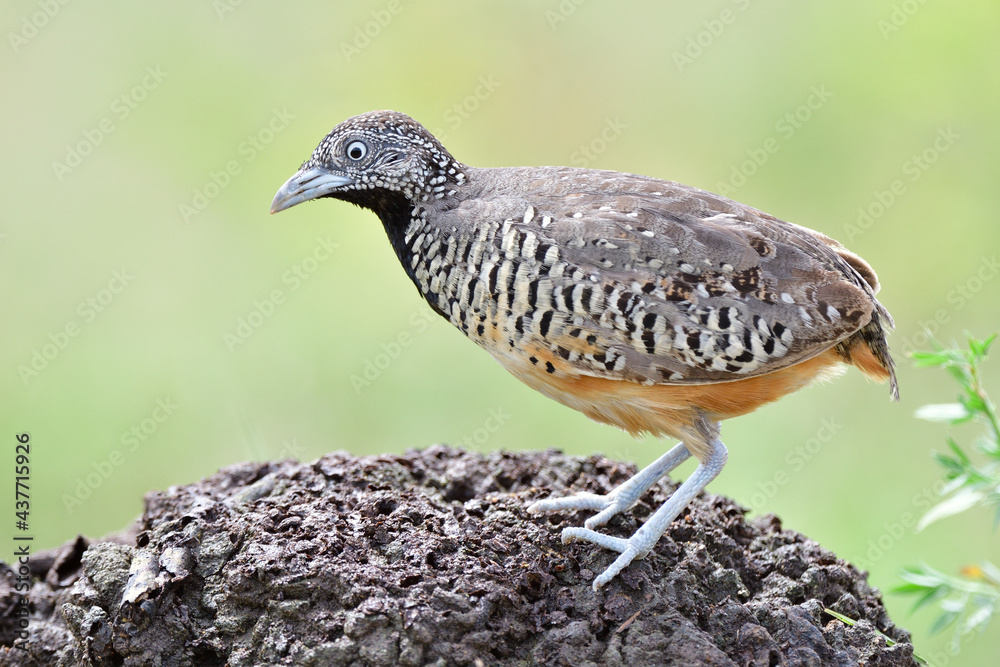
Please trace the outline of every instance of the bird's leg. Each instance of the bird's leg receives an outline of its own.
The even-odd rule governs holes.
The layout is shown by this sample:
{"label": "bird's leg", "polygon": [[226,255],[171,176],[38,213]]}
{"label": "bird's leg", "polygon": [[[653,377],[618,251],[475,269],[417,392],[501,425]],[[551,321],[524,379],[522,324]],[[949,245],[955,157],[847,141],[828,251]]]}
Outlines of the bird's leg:
{"label": "bird's leg", "polygon": [[627,566],[632,560],[643,557],[649,553],[670,524],[687,504],[710,482],[720,473],[728,458],[728,452],[722,441],[715,437],[710,443],[709,453],[693,473],[671,496],[630,538],[624,539],[602,534],[588,528],[573,527],[565,528],[562,533],[562,542],[567,543],[576,539],[585,540],[616,551],[621,554],[607,569],[594,580],[593,585],[595,590],[607,583]]}
{"label": "bird's leg", "polygon": [[605,524],[614,516],[633,506],[649,488],[690,456],[689,450],[680,443],[635,475],[605,495],[584,493],[558,498],[551,498],[535,502],[527,508],[529,513],[535,514],[548,511],[583,509],[596,509],[602,511],[585,521],[586,528],[592,529]]}

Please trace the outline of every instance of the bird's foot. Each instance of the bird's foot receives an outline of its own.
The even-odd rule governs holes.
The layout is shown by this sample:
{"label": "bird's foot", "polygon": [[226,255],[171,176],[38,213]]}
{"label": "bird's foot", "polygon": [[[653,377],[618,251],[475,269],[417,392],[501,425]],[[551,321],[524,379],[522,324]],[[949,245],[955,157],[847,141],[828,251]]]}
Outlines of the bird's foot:
{"label": "bird's foot", "polygon": [[722,469],[728,457],[727,449],[718,438],[709,443],[710,452],[693,473],[647,521],[628,539],[619,538],[594,531],[593,527],[604,523],[611,517],[632,505],[659,477],[687,457],[686,451],[672,450],[634,477],[606,495],[584,493],[564,498],[548,499],[534,503],[527,509],[532,513],[563,509],[598,509],[602,511],[587,521],[584,528],[568,527],[562,531],[561,537],[563,544],[576,540],[584,540],[621,553],[611,565],[594,580],[593,587],[595,591],[612,579],[633,561],[647,555],[671,523],[683,509]]}
{"label": "bird's foot", "polygon": [[595,591],[610,581],[634,560],[642,559],[650,552],[660,536],[639,530],[628,539],[618,538],[591,530],[587,528],[569,527],[562,530],[561,539],[564,544],[577,540],[587,541],[620,553],[613,563],[594,579],[592,587]]}
{"label": "bird's foot", "polygon": [[529,513],[535,514],[550,511],[590,509],[601,511],[585,521],[585,528],[592,529],[604,525],[616,515],[632,507],[649,488],[658,480],[691,455],[683,444],[678,444],[643,470],[605,495],[584,492],[561,498],[551,498],[535,502],[527,508]]}

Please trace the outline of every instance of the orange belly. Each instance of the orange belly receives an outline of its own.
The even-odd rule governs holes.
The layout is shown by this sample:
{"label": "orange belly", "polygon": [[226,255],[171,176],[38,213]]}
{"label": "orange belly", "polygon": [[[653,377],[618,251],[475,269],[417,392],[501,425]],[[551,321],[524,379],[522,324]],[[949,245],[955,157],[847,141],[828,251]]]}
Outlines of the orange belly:
{"label": "orange belly", "polygon": [[[807,385],[813,381],[832,377],[842,370],[844,360],[833,348],[799,364],[770,373],[733,381],[704,384],[674,385],[661,384],[649,385],[576,374],[559,359],[543,349],[534,349],[529,352],[540,360],[536,365],[497,356],[502,365],[530,387],[569,407],[579,410],[592,419],[619,427],[634,435],[649,433],[655,436],[667,435],[682,440],[697,457],[708,450],[702,430],[696,428],[696,422],[704,417],[717,421],[749,413],[762,405],[776,400]],[[556,373],[545,372],[546,360],[556,368]]]}

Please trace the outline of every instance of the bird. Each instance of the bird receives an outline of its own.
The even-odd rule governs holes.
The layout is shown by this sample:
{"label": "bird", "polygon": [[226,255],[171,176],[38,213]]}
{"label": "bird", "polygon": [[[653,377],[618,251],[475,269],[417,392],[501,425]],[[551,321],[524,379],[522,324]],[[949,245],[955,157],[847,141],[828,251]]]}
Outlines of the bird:
{"label": "bird", "polygon": [[[428,304],[526,385],[594,420],[619,427],[632,434],[674,438],[680,442],[640,472],[606,494],[579,493],[536,501],[526,509],[530,513],[593,510],[583,525],[563,528],[561,542],[588,541],[619,555],[591,582],[596,592],[636,559],[645,558],[680,512],[724,469],[729,453],[721,438],[720,421],[749,413],[817,380],[833,378],[849,365],[889,387],[892,400],[900,396],[886,335],[894,326],[889,312],[876,298],[879,278],[867,262],[828,236],[711,192],[671,181],[621,172],[570,167],[476,168],[458,161],[428,130],[404,113],[383,110],[363,113],[341,122],[321,140],[307,161],[277,191],[270,209],[273,214],[310,200],[334,198],[375,212],[403,269]],[[628,539],[596,530],[631,508],[650,487],[693,454],[699,466]]]}

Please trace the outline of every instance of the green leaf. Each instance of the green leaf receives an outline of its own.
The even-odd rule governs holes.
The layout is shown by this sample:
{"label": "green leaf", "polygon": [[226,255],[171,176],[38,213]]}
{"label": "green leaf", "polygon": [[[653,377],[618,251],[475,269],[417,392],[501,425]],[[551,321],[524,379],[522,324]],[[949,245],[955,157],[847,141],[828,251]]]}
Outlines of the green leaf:
{"label": "green leaf", "polygon": [[983,577],[994,585],[998,587],[998,594],[1000,594],[1000,570],[990,562],[985,560],[981,562],[980,567],[983,573]]}
{"label": "green leaf", "polygon": [[915,367],[926,367],[943,366],[955,363],[955,355],[953,350],[942,350],[933,352],[913,352],[911,356],[915,363]]}
{"label": "green leaf", "polygon": [[970,351],[974,359],[974,362],[978,362],[985,359],[988,355],[989,349],[998,334],[995,333],[984,340],[977,340],[970,336],[968,342]]}
{"label": "green leaf", "polygon": [[960,403],[947,403],[945,404],[928,404],[923,406],[916,410],[915,415],[917,418],[932,422],[949,423],[953,424],[968,420],[972,416],[965,406]]}
{"label": "green leaf", "polygon": [[957,459],[963,466],[967,466],[971,465],[971,461],[963,450],[952,437],[948,437],[946,440],[950,450],[955,454]]}
{"label": "green leaf", "polygon": [[[969,413],[966,419],[970,418],[977,413],[984,413],[988,412],[988,408],[982,397],[970,389],[968,393],[960,398],[961,403],[965,410]],[[952,423],[958,423],[957,421]]]}
{"label": "green leaf", "polygon": [[828,608],[824,608],[824,612],[832,617],[848,626],[852,626],[856,625],[857,621],[837,612],[833,610]]}
{"label": "green leaf", "polygon": [[[824,608],[823,611],[830,616],[850,627],[856,626],[857,621],[847,616],[828,608]],[[876,632],[884,639],[888,647],[896,646],[897,642],[876,628]],[[924,664],[928,664],[928,661],[921,656],[914,650],[913,655],[915,659]]]}
{"label": "green leaf", "polygon": [[962,632],[965,633],[983,629],[989,622],[992,617],[995,610],[992,604],[987,603],[976,608],[967,615],[962,625]]}
{"label": "green leaf", "polygon": [[946,611],[939,616],[930,628],[929,633],[932,636],[939,633],[953,623],[959,617],[959,612],[951,611]]}
{"label": "green leaf", "polygon": [[914,612],[925,606],[942,598],[948,595],[951,591],[946,585],[940,585],[940,586],[927,590],[925,594],[918,598],[911,611]]}
{"label": "green leaf", "polygon": [[909,594],[925,591],[927,587],[922,585],[913,583],[907,583],[894,586],[890,591],[894,593]]}
{"label": "green leaf", "polygon": [[993,458],[1000,458],[1000,443],[987,436],[983,436],[975,439],[973,444],[977,450]]}
{"label": "green leaf", "polygon": [[958,490],[950,497],[943,500],[930,509],[919,521],[916,528],[918,532],[935,522],[968,510],[978,505],[984,500],[985,496],[981,491],[969,488],[963,488]]}

